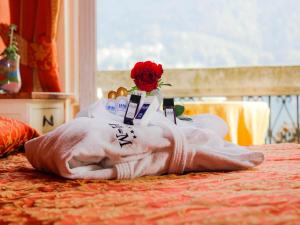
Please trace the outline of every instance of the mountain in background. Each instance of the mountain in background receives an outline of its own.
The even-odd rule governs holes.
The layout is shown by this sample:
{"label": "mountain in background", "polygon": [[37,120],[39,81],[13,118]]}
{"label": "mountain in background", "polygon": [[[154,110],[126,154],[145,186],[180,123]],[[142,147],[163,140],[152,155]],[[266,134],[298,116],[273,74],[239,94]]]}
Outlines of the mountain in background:
{"label": "mountain in background", "polygon": [[300,0],[294,0],[170,0],[97,0],[97,58],[99,70],[129,69],[138,61],[151,60],[163,64],[164,68],[188,68],[211,67],[253,66],[262,65],[300,65]]}

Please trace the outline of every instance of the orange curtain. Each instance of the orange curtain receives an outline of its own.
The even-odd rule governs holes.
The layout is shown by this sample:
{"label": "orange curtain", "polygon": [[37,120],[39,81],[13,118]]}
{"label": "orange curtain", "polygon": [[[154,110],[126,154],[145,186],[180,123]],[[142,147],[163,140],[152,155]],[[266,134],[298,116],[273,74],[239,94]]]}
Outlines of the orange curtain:
{"label": "orange curtain", "polygon": [[[57,59],[56,42],[55,41],[60,4],[60,0],[1,0],[0,3],[0,9],[6,7],[7,13],[9,10],[10,16],[10,23],[16,24],[18,26],[17,39],[19,46],[21,58],[21,64],[22,92],[32,92],[34,89],[34,81],[33,77],[37,76],[43,91],[52,92],[60,92],[61,88],[59,79]],[[2,23],[0,27],[2,31],[8,29],[8,23]],[[7,32],[0,32],[5,42],[6,38],[4,35]],[[8,1],[10,4],[4,4]]]}
{"label": "orange curtain", "polygon": [[[9,0],[1,0],[0,3],[0,24],[6,24],[10,23],[10,17],[9,4]],[[0,53],[3,52],[3,51],[5,47],[5,42],[8,40],[4,41],[4,39],[0,38]],[[8,34],[6,34],[7,30],[5,29],[1,29],[1,26],[0,29],[0,37],[4,37]]]}

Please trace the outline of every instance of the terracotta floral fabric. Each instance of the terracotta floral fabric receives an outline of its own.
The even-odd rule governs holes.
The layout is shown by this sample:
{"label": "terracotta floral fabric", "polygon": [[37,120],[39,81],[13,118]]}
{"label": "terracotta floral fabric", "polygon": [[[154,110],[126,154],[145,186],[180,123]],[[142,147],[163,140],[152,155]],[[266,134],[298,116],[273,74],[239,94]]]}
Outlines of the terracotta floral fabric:
{"label": "terracotta floral fabric", "polygon": [[256,169],[224,173],[195,173],[179,176],[172,175],[157,177],[146,177],[133,180],[117,181],[85,180],[66,180],[51,175],[40,173],[33,169],[22,154],[14,155],[0,160],[0,224],[26,224],[35,225],[42,224],[71,225],[80,224],[84,225],[99,224],[152,224],[165,225],[181,224],[228,225],[262,224],[275,225],[298,225],[300,220],[300,145],[288,144],[286,145],[267,145],[254,148],[265,153],[266,161]]}
{"label": "terracotta floral fabric", "polygon": [[0,157],[2,157],[23,146],[25,142],[33,138],[38,136],[38,135],[37,131],[24,123],[17,120],[1,116],[0,117]]}

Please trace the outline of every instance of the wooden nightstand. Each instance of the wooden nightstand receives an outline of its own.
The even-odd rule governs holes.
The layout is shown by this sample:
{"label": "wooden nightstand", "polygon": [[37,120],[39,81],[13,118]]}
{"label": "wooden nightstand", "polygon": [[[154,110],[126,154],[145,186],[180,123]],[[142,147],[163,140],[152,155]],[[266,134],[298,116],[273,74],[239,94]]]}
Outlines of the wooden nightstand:
{"label": "wooden nightstand", "polygon": [[70,113],[70,97],[72,96],[64,93],[56,93],[36,92],[31,93],[7,94],[0,94],[0,115],[20,120],[28,124],[39,131],[41,133],[46,133],[52,130],[62,124],[68,121]]}

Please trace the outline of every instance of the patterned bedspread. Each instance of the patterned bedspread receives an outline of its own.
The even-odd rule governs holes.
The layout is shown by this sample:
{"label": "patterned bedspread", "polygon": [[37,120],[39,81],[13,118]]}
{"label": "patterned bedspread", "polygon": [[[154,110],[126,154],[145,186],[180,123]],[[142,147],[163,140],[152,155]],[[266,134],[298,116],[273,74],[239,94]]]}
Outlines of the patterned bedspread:
{"label": "patterned bedspread", "polygon": [[170,224],[198,224],[211,225],[220,224],[224,225],[257,224],[275,225],[290,224],[300,224],[300,145],[288,144],[286,145],[267,145],[253,148],[265,152],[266,161],[258,167],[252,170],[223,173],[195,173],[179,176],[174,175],[157,177],[146,177],[133,180],[118,181],[84,180],[67,180],[38,172],[31,167],[22,154],[14,155],[4,159],[0,159],[0,224],[28,224],[32,225],[45,224],[69,225],[78,224]]}

